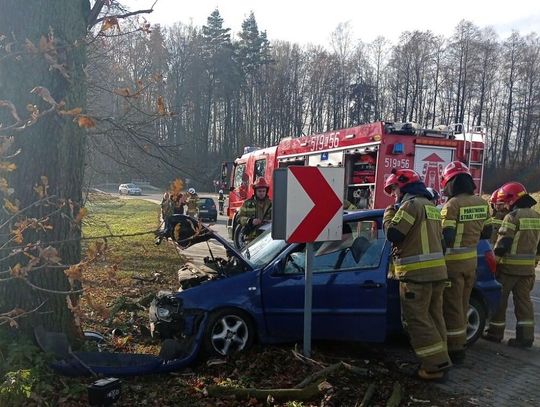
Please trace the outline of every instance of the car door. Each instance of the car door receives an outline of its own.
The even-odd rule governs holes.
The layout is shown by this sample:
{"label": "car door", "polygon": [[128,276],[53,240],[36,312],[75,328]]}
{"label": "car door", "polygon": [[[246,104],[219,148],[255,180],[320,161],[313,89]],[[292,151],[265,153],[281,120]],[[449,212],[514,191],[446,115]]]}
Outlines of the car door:
{"label": "car door", "polygon": [[[312,339],[383,341],[386,334],[386,279],[388,263],[388,247],[381,226],[381,219],[361,219],[344,223],[344,238],[338,242],[327,242],[315,244],[313,277]],[[262,298],[267,330],[271,336],[289,339],[297,339],[302,338],[304,306],[304,272],[305,250],[304,245],[297,245],[284,254],[271,270],[267,270],[261,277]]]}

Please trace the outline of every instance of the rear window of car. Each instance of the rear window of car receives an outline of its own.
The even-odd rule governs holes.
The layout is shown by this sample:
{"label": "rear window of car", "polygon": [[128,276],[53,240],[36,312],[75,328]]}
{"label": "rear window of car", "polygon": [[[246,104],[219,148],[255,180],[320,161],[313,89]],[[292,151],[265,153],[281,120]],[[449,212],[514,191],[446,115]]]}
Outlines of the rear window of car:
{"label": "rear window of car", "polygon": [[198,202],[199,206],[203,206],[208,207],[214,205],[213,199],[211,198],[200,198]]}
{"label": "rear window of car", "polygon": [[129,188],[136,188],[138,187],[134,184],[127,184],[125,185]]}

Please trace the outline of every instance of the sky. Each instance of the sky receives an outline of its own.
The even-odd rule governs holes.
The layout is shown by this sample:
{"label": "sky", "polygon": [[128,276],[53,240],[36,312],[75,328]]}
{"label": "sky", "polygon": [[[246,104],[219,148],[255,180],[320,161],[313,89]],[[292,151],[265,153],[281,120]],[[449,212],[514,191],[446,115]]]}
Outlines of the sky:
{"label": "sky", "polygon": [[[224,25],[236,33],[240,31],[242,22],[253,10],[260,30],[266,30],[270,40],[285,40],[303,45],[310,44],[327,46],[330,41],[330,35],[340,23],[349,22],[354,39],[370,42],[378,36],[383,36],[392,41],[396,41],[401,33],[408,30],[430,30],[436,34],[450,36],[458,22],[463,19],[469,20],[481,27],[492,26],[502,39],[515,30],[524,35],[534,31],[540,34],[540,0],[451,0],[447,1],[433,0],[286,0],[158,0],[153,13],[145,17],[153,24],[170,25],[176,22],[189,23],[199,26],[204,25],[208,16],[217,6],[224,21]],[[121,0],[132,10],[149,8],[156,0]]]}

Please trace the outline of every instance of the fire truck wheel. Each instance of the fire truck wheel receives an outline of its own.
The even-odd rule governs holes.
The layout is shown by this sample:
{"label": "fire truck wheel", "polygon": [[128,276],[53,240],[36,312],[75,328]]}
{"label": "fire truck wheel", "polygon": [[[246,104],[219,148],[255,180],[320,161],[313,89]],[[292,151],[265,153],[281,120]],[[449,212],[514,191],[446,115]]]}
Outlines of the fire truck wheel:
{"label": "fire truck wheel", "polygon": [[240,225],[238,225],[235,229],[233,235],[233,240],[236,248],[240,250],[244,248],[246,245],[246,243],[244,239],[244,227]]}

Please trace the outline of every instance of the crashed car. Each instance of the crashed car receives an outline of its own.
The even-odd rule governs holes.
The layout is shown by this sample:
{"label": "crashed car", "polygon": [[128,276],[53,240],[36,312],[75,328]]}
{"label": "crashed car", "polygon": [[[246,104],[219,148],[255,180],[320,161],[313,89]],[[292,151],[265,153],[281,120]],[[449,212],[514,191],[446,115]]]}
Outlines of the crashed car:
{"label": "crashed car", "polygon": [[[224,246],[224,257],[217,256],[212,249],[202,265],[186,264],[179,271],[179,292],[160,292],[150,307],[151,330],[164,338],[187,340],[202,329],[201,350],[209,354],[222,356],[249,348],[256,339],[263,343],[302,341],[303,332],[305,244],[292,244],[272,238],[269,225],[263,233],[240,252],[229,242],[209,229],[194,226],[193,218],[185,217],[178,218],[179,230],[184,232],[181,243],[188,248],[191,242],[213,240]],[[369,210],[343,214],[343,237],[341,241],[316,243],[313,272],[312,339],[317,340],[383,342],[392,334],[402,332],[398,281],[387,278],[390,260],[390,243],[386,240],[382,225],[383,210]],[[478,246],[477,280],[471,296],[467,334],[468,343],[472,344],[479,338],[490,315],[497,309],[501,288],[494,276],[496,262],[489,243],[483,239]]]}

